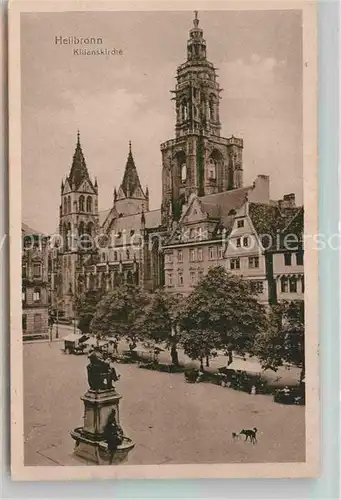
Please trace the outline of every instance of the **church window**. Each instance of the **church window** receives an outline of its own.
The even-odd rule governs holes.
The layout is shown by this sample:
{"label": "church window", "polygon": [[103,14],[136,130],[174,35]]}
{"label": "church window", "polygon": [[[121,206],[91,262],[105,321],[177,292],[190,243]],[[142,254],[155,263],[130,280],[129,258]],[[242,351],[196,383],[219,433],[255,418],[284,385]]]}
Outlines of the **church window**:
{"label": "church window", "polygon": [[82,194],[79,198],[79,210],[80,212],[84,212],[85,209],[84,208],[85,199],[83,195]]}
{"label": "church window", "polygon": [[68,213],[71,213],[71,198],[72,197],[68,196],[67,203],[67,207]]}
{"label": "church window", "polygon": [[64,214],[67,214],[67,199],[65,196],[64,201]]}
{"label": "church window", "polygon": [[215,108],[214,96],[213,98],[212,94],[209,99],[209,119],[213,121],[215,118],[214,114]]}
{"label": "church window", "polygon": [[92,213],[92,197],[88,196],[87,199],[86,206],[87,212]]}
{"label": "church window", "polygon": [[84,233],[84,223],[82,220],[79,225],[79,229],[78,230],[79,236],[82,236]]}
{"label": "church window", "polygon": [[114,261],[117,261],[118,257],[117,253],[118,252],[114,251]]}
{"label": "church window", "polygon": [[126,256],[127,260],[130,260],[130,251],[128,250],[126,250]]}
{"label": "church window", "polygon": [[181,167],[181,180],[182,182],[186,182],[187,174],[187,168],[186,163],[183,163]]}
{"label": "church window", "polygon": [[216,178],[216,161],[212,158],[210,158],[208,172],[208,178],[211,180],[215,180]]}
{"label": "church window", "polygon": [[188,119],[188,112],[187,103],[186,99],[183,99],[181,106],[182,112],[182,120],[185,121]]}
{"label": "church window", "polygon": [[106,255],[103,251],[102,256],[102,261],[105,262],[106,260]]}

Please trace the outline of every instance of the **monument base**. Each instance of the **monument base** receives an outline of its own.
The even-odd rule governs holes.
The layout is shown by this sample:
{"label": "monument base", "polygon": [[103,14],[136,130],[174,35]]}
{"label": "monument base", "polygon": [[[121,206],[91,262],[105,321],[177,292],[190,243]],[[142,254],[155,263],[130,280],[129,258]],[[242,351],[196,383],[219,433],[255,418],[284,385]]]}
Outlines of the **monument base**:
{"label": "monument base", "polygon": [[76,441],[74,451],[75,455],[81,458],[99,465],[115,465],[124,463],[128,457],[128,453],[136,446],[130,438],[124,437],[122,444],[118,445],[117,449],[112,456],[108,449],[107,443],[105,441],[101,440],[92,439],[84,435],[83,427],[80,427],[71,432],[71,437]]}

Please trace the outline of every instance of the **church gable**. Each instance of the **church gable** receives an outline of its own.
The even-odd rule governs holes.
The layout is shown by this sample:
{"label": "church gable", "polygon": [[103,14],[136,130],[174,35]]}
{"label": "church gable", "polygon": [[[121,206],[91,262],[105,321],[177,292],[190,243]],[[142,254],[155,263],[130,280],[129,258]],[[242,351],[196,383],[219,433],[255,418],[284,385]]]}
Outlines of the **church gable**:
{"label": "church gable", "polygon": [[91,182],[88,180],[84,180],[78,189],[79,192],[87,193],[96,194]]}
{"label": "church gable", "polygon": [[72,190],[68,179],[66,179],[64,187],[62,194],[67,194],[71,192]]}
{"label": "church gable", "polygon": [[182,220],[183,224],[184,224],[201,221],[203,220],[207,220],[208,216],[208,214],[204,211],[203,210],[202,206],[198,198],[194,198],[188,208]]}

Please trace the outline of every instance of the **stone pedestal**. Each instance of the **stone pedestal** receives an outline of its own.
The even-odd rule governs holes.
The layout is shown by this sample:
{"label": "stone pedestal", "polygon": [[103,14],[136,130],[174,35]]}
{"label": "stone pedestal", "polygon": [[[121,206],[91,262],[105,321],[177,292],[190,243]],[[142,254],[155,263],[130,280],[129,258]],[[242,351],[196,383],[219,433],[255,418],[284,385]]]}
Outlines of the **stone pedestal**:
{"label": "stone pedestal", "polygon": [[128,454],[134,447],[134,443],[128,437],[124,437],[122,444],[119,445],[112,460],[108,451],[107,443],[104,439],[104,429],[112,409],[115,409],[117,423],[120,423],[119,410],[119,402],[121,397],[114,388],[100,390],[88,390],[82,398],[84,405],[84,422],[83,427],[78,427],[71,432],[71,437],[76,441],[74,451],[75,455],[82,458],[100,465],[116,464],[121,463],[126,460]]}

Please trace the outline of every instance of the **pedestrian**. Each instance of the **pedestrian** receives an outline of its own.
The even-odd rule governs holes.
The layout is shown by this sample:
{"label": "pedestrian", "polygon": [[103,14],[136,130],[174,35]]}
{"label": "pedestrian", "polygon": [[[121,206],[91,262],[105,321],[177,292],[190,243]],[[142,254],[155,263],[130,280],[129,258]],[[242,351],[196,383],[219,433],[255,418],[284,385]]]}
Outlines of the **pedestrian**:
{"label": "pedestrian", "polygon": [[110,459],[109,464],[111,465],[118,447],[123,441],[124,436],[123,431],[120,425],[116,421],[116,412],[114,407],[109,415],[107,423],[104,429],[104,437],[107,443],[108,447],[108,451],[110,455]]}

